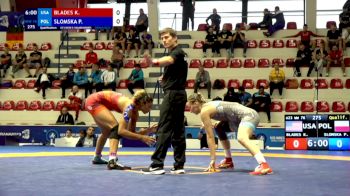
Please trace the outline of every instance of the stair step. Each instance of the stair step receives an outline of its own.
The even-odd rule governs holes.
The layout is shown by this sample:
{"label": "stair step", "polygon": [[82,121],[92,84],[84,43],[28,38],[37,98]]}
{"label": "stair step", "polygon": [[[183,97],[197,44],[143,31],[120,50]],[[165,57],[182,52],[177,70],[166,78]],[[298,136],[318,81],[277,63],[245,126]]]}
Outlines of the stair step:
{"label": "stair step", "polygon": [[192,39],[191,36],[192,35],[177,35],[177,38],[180,39]]}
{"label": "stair step", "polygon": [[[61,59],[72,59],[73,58],[74,59],[79,58],[79,54],[62,54],[60,55]],[[59,55],[57,54],[55,54],[55,58],[58,59],[59,57]]]}
{"label": "stair step", "polygon": [[149,75],[149,77],[160,77],[161,75],[161,73],[157,72],[150,72]]}
{"label": "stair step", "polygon": [[[69,66],[73,63],[60,63],[60,67],[63,68],[69,68]],[[51,63],[49,67],[50,68],[57,68],[58,67],[58,63]]]}
{"label": "stair step", "polygon": [[[76,36],[72,36],[71,38],[70,36],[68,40],[71,41],[85,41],[88,39],[86,37]],[[64,40],[66,41],[68,39],[65,38]]]}
{"label": "stair step", "polygon": [[[141,116],[138,118],[138,122],[148,122],[149,120],[149,117],[147,116]],[[153,122],[158,122],[159,120],[159,116],[151,116],[151,120],[149,121]]]}
{"label": "stair step", "polygon": [[[181,48],[190,48],[190,45],[188,44],[179,44],[177,45]],[[160,48],[164,48],[163,43],[162,45],[161,43]]]}
{"label": "stair step", "polygon": [[[81,49],[81,45],[70,45],[69,44],[68,49],[71,50],[75,49],[76,50]],[[62,50],[66,50],[67,48],[66,44],[65,46],[64,44],[61,48]]]}

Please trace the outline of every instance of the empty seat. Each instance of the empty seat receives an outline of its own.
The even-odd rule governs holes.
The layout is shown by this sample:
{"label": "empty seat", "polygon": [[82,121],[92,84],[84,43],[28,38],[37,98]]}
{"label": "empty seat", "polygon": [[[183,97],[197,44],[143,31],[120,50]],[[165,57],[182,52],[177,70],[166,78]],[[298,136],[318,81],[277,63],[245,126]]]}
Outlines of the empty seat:
{"label": "empty seat", "polygon": [[50,101],[48,100],[43,102],[41,110],[44,111],[49,111],[54,109],[55,107],[53,106],[55,106],[53,101]]}
{"label": "empty seat", "polygon": [[295,39],[289,39],[288,41],[287,39],[286,46],[288,48],[297,48],[298,44],[298,41]]}
{"label": "empty seat", "polygon": [[294,78],[292,79],[287,79],[285,83],[285,88],[288,89],[297,89],[299,87],[298,80]]}
{"label": "empty seat", "polygon": [[232,23],[225,23],[222,25],[226,25],[227,31],[232,31],[233,27],[232,28]]}
{"label": "empty seat", "polygon": [[54,80],[52,83],[51,88],[54,89],[60,89],[61,87],[61,80]]}
{"label": "empty seat", "polygon": [[57,102],[56,105],[55,109],[56,111],[60,111],[61,110],[63,106],[67,106],[68,104],[68,102],[63,100],[61,100]]}
{"label": "empty seat", "polygon": [[15,89],[21,89],[26,87],[26,83],[25,80],[16,80],[12,88]]}
{"label": "empty seat", "polygon": [[273,43],[273,48],[283,48],[284,47],[284,43],[283,40],[277,39],[279,40],[274,40]]}
{"label": "empty seat", "polygon": [[260,86],[263,86],[265,90],[266,89],[269,87],[269,81],[265,79],[258,79],[256,84],[256,88],[259,89]]}
{"label": "empty seat", "polygon": [[283,59],[278,58],[274,58],[272,61],[272,65],[275,65],[276,64],[280,66],[281,67],[285,66],[284,65],[284,63]]}
{"label": "empty seat", "polygon": [[191,59],[190,63],[189,68],[199,68],[197,67],[201,66],[201,60],[199,59]]}
{"label": "empty seat", "polygon": [[257,30],[258,28],[258,24],[256,23],[249,23],[249,30]]}
{"label": "empty seat", "polygon": [[227,68],[228,66],[228,62],[227,64],[228,60],[226,59],[220,59],[217,61],[216,68]]}
{"label": "empty seat", "polygon": [[300,84],[300,88],[303,89],[312,89],[313,87],[313,81],[310,79],[302,79]]}
{"label": "empty seat", "polygon": [[193,49],[202,49],[204,44],[204,41],[200,40],[196,40],[194,43]]}
{"label": "empty seat", "polygon": [[330,29],[333,24],[335,27],[337,26],[336,21],[327,21],[326,26],[327,29]]}
{"label": "empty seat", "polygon": [[298,107],[298,103],[295,101],[288,101],[286,104],[285,111],[288,112],[298,112],[299,108]]}
{"label": "empty seat", "polygon": [[317,80],[316,81],[316,82],[318,89],[327,89],[328,87],[328,83],[326,79],[322,78],[321,78]]}
{"label": "empty seat", "polygon": [[301,111],[304,112],[314,112],[314,106],[313,102],[309,101],[303,101],[301,104]]}
{"label": "empty seat", "polygon": [[134,66],[136,63],[136,61],[132,59],[127,59],[125,64],[124,67],[125,68],[134,68]]}
{"label": "empty seat", "polygon": [[295,22],[288,22],[287,25],[287,29],[297,29],[297,23]]}
{"label": "empty seat", "polygon": [[244,79],[242,83],[242,86],[246,89],[253,89],[254,87],[254,81],[251,79]]}
{"label": "empty seat", "polygon": [[203,67],[206,68],[213,68],[215,65],[215,61],[212,59],[205,59],[203,63]]}
{"label": "empty seat", "polygon": [[270,67],[270,63],[269,59],[265,58],[261,58],[263,59],[259,59],[258,62],[258,67],[261,68],[269,68]]}
{"label": "empty seat", "polygon": [[117,88],[122,89],[127,89],[127,86],[129,82],[129,80],[123,79],[121,81],[120,79],[117,87]]}
{"label": "empty seat", "polygon": [[14,101],[10,100],[5,100],[7,101],[4,101],[2,106],[2,110],[13,110],[15,106],[15,105]]}
{"label": "empty seat", "polygon": [[186,81],[186,88],[189,89],[194,89],[195,81],[196,80],[190,79]]}
{"label": "empty seat", "polygon": [[330,87],[333,89],[342,89],[344,87],[343,84],[342,80],[338,78],[334,79],[331,79],[331,82]]}
{"label": "empty seat", "polygon": [[317,104],[317,111],[320,112],[328,112],[330,111],[330,107],[327,101],[318,101]]}
{"label": "empty seat", "polygon": [[105,43],[103,42],[97,42],[95,45],[94,49],[97,50],[101,50],[105,49]]}
{"label": "empty seat", "polygon": [[344,58],[344,63],[345,67],[350,67],[350,58],[349,57],[345,57],[347,58]]}
{"label": "empty seat", "polygon": [[255,40],[248,40],[247,43],[247,47],[250,48],[257,48],[258,44],[257,46],[257,41]]}
{"label": "empty seat", "polygon": [[228,88],[232,87],[236,89],[238,89],[240,87],[240,83],[239,80],[235,79],[230,79],[228,82],[228,86],[227,84]]}
{"label": "empty seat", "polygon": [[255,66],[255,60],[253,59],[245,59],[244,63],[244,67],[247,68],[254,68]]}
{"label": "empty seat", "polygon": [[21,100],[17,101],[14,111],[15,110],[27,110],[28,106],[28,102],[25,100]]}
{"label": "empty seat", "polygon": [[19,48],[23,48],[23,44],[21,43],[14,43],[12,46],[11,50],[16,51],[18,51]]}
{"label": "empty seat", "polygon": [[278,101],[272,101],[270,107],[271,112],[281,112],[283,111],[283,107],[282,102]]}
{"label": "empty seat", "polygon": [[[213,88],[214,89],[222,89],[226,88],[226,84],[224,79],[217,79],[214,81]],[[215,83],[220,82],[219,85],[218,85]]]}
{"label": "empty seat", "polygon": [[108,42],[106,48],[106,50],[113,50],[114,46],[114,42]]}
{"label": "empty seat", "polygon": [[40,110],[41,108],[41,102],[38,100],[33,100],[35,101],[31,101],[29,105],[28,110],[35,111],[36,110]]}
{"label": "empty seat", "polygon": [[286,62],[286,67],[294,67],[295,65],[295,59],[293,58],[288,58]]}
{"label": "empty seat", "polygon": [[332,111],[335,112],[346,112],[346,106],[344,102],[342,101],[334,101],[332,105]]}
{"label": "empty seat", "polygon": [[197,30],[198,31],[207,31],[208,27],[208,25],[204,23],[200,24],[199,23]]}
{"label": "empty seat", "polygon": [[259,48],[270,48],[271,46],[270,40],[260,40],[259,44]]}
{"label": "empty seat", "polygon": [[26,87],[25,88],[29,89],[33,89],[35,86],[36,80],[32,79],[28,81]]}
{"label": "empty seat", "polygon": [[41,44],[40,50],[45,51],[53,49],[52,48],[52,44],[48,42],[45,42]]}
{"label": "empty seat", "polygon": [[[149,67],[149,64],[144,60],[146,59],[142,59],[138,61],[140,62],[139,63],[141,67],[141,68],[145,68]],[[155,67],[155,65],[152,66]],[[157,66],[159,66],[158,64]]]}
{"label": "empty seat", "polygon": [[38,46],[37,45],[36,43],[28,43],[26,47],[26,50],[29,51],[33,51],[34,50],[34,46]]}
{"label": "empty seat", "polygon": [[239,59],[231,59],[230,62],[230,68],[241,68],[242,66],[242,61]]}
{"label": "empty seat", "polygon": [[348,89],[350,89],[350,79],[347,79],[346,82],[345,87]]}
{"label": "empty seat", "polygon": [[90,50],[88,49],[93,48],[93,43],[91,42],[86,42],[81,46],[81,50]]}

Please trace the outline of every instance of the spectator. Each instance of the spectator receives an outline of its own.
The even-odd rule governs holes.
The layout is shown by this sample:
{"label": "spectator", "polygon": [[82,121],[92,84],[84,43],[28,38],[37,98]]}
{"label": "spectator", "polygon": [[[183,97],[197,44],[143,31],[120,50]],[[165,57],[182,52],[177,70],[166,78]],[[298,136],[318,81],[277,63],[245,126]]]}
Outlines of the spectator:
{"label": "spectator", "polygon": [[12,75],[11,73],[12,78],[14,78],[14,74],[20,69],[24,67],[26,65],[27,57],[25,53],[24,54],[24,50],[23,48],[19,48],[19,49],[16,55],[15,54],[15,58],[12,63]]}
{"label": "spectator", "polygon": [[112,65],[108,65],[107,70],[104,71],[101,76],[103,84],[104,84],[104,88],[106,89],[111,88],[114,92],[116,89],[116,81],[117,79],[116,74],[112,67],[110,66]]}
{"label": "spectator", "polygon": [[[42,54],[39,50],[38,52],[38,46],[36,45],[33,46],[34,51],[30,53],[29,62],[28,60],[27,64],[23,64],[23,67],[28,74],[27,78],[33,77],[37,77],[37,75],[42,66]],[[37,68],[33,76],[31,74],[29,69],[33,67]]]}
{"label": "spectator", "polygon": [[139,33],[144,32],[142,31],[147,31],[148,27],[148,18],[146,14],[144,14],[144,10],[142,8],[140,9],[139,10],[140,15],[139,15],[135,26],[136,34],[139,35]]}
{"label": "spectator", "polygon": [[61,109],[59,117],[57,119],[56,124],[61,124],[59,125],[65,124],[74,125],[74,120],[72,115],[68,112],[68,108],[65,106],[64,105]]}
{"label": "spectator", "polygon": [[247,92],[245,92],[245,88],[242,86],[238,88],[239,92],[238,90],[238,94],[240,101],[241,104],[247,107],[251,107],[251,106],[253,102],[251,94]]}
{"label": "spectator", "polygon": [[86,69],[84,67],[80,67],[78,72],[74,74],[73,83],[73,84],[78,86],[80,88],[84,88],[85,90],[85,99],[88,95],[88,91],[90,90],[90,85],[88,80],[88,76],[86,72]]}
{"label": "spectator", "polygon": [[83,95],[80,90],[78,86],[76,85],[75,84],[72,88],[71,92],[68,98],[70,101],[70,102],[67,106],[68,109],[70,110],[74,110],[76,113],[75,120],[77,121],[79,117],[79,113],[82,107],[83,99]]}
{"label": "spectator", "polygon": [[95,89],[97,93],[103,89],[103,84],[101,76],[102,75],[102,71],[100,69],[99,65],[95,64],[93,64],[91,73],[90,78],[89,77],[91,83],[90,88],[90,94],[92,94],[92,90]]}
{"label": "spectator", "polygon": [[258,112],[262,110],[262,111],[266,112],[268,119],[268,123],[272,122],[271,121],[270,110],[271,99],[269,94],[265,92],[264,93],[264,88],[265,87],[261,86],[259,87],[259,91],[253,94],[253,101],[252,108]]}
{"label": "spectator", "polygon": [[133,28],[132,27],[129,31],[129,34],[127,38],[127,54],[126,58],[129,58],[130,54],[130,50],[134,47],[136,51],[136,56],[135,54],[134,58],[138,58],[139,52],[139,48],[140,44],[141,44],[139,35],[136,33],[135,32]]}
{"label": "spectator", "polygon": [[327,35],[327,50],[329,50],[331,49],[333,45],[335,45],[339,46],[339,49],[343,48],[342,44],[341,33],[337,28],[335,24],[331,24],[330,30],[328,30]]}
{"label": "spectator", "polygon": [[213,14],[211,14],[206,20],[206,22],[209,26],[208,22],[208,20],[211,20],[211,24],[210,26],[213,27],[214,31],[216,31],[216,34],[218,34],[220,29],[221,17],[221,16],[217,14],[217,10],[215,7],[213,10]]}
{"label": "spectator", "polygon": [[246,56],[247,46],[247,42],[245,36],[245,35],[242,31],[241,33],[240,25],[237,25],[235,29],[236,32],[232,35],[232,45],[231,49],[232,53],[232,57],[234,57],[234,49],[239,47],[243,47],[243,55],[244,59]]}
{"label": "spectator", "polygon": [[227,25],[225,24],[224,23],[222,31],[218,34],[218,39],[220,43],[220,48],[225,48],[227,52],[228,58],[231,58],[232,55],[231,50],[232,38],[232,34],[231,32],[227,30]]}
{"label": "spectator", "polygon": [[50,87],[54,78],[52,75],[47,73],[47,67],[44,67],[43,69],[43,73],[40,74],[37,79],[35,85],[35,90],[38,94],[39,93],[41,89],[42,92],[42,95],[43,99],[46,99],[46,89]]}
{"label": "spectator", "polygon": [[299,46],[299,51],[298,49],[297,56],[295,62],[295,74],[299,77],[301,76],[300,67],[303,65],[308,65],[306,66],[310,67],[311,57],[311,52],[309,48],[305,48],[304,44],[302,42]]}
{"label": "spectator", "polygon": [[93,40],[97,41],[95,40],[99,40],[99,31],[103,32],[101,31],[106,31],[107,40],[109,40],[111,31],[111,28],[107,28],[97,27],[95,29],[95,39]]}
{"label": "spectator", "polygon": [[125,33],[125,27],[123,26],[122,28],[118,28],[114,38],[114,45],[117,46],[122,49],[123,54],[125,54],[126,44],[127,37]]}
{"label": "spectator", "polygon": [[93,64],[97,64],[98,62],[98,57],[97,52],[96,54],[93,50],[93,47],[91,46],[89,47],[89,51],[87,54],[86,52],[85,59],[86,66],[91,68]]}
{"label": "spectator", "polygon": [[86,137],[86,130],[85,129],[81,129],[79,132],[79,137],[81,138],[82,137]]}
{"label": "spectator", "polygon": [[269,77],[270,83],[269,81],[270,87],[270,95],[272,96],[274,90],[277,89],[278,89],[280,97],[281,95],[282,97],[282,93],[284,85],[285,75],[284,70],[280,68],[280,66],[276,63],[275,65],[274,63],[274,67],[271,71],[269,75]]}
{"label": "spectator", "polygon": [[312,61],[309,68],[307,75],[309,77],[314,67],[316,66],[315,71],[318,73],[320,77],[322,77],[323,69],[324,66],[327,65],[327,59],[328,53],[326,49],[325,48],[324,43],[321,43],[320,48],[315,49],[312,56]]}
{"label": "spectator", "polygon": [[224,94],[224,99],[222,100],[230,102],[235,102],[239,103],[241,102],[238,94],[236,93],[235,92],[233,87],[229,87],[225,95]]}
{"label": "spectator", "polygon": [[[192,7],[191,12],[189,18],[191,21],[192,32],[193,30],[194,32],[194,21],[195,7],[195,0],[192,0]],[[189,28],[189,22],[188,24],[188,30]]]}
{"label": "spectator", "polygon": [[76,147],[96,147],[97,138],[95,134],[94,135],[95,130],[96,129],[90,126],[87,130],[86,132],[86,136],[84,137],[80,137],[79,141],[77,142]]}
{"label": "spectator", "polygon": [[212,50],[212,57],[219,56],[220,54],[220,41],[219,43],[217,35],[213,33],[213,27],[209,27],[208,30],[208,34],[206,35],[205,42],[203,46],[203,57],[206,58],[207,54],[207,48],[211,48]]}
{"label": "spectator", "polygon": [[211,85],[210,76],[208,71],[204,70],[204,68],[201,64],[199,67],[199,70],[196,75],[194,87],[194,93],[197,93],[199,87],[200,88],[204,88],[206,87],[208,91],[208,99],[212,98],[211,97]]}
{"label": "spectator", "polygon": [[297,34],[289,36],[286,36],[286,38],[296,37],[300,36],[301,38],[301,42],[305,47],[306,48],[310,48],[312,51],[315,48],[316,44],[316,42],[311,40],[311,36],[316,37],[325,37],[321,35],[318,35],[314,33],[313,32],[308,30],[308,28],[307,24],[304,24],[303,29],[303,31],[299,31]]}
{"label": "spectator", "polygon": [[119,77],[120,70],[123,66],[124,62],[124,56],[119,46],[115,46],[113,49],[113,53],[111,59],[111,63],[109,64],[113,67],[112,68],[117,70],[117,77]]}
{"label": "spectator", "polygon": [[194,0],[181,0],[181,6],[183,7],[182,18],[182,31],[184,31],[188,30],[189,22],[189,20],[194,13],[193,7],[194,3]]}
{"label": "spectator", "polygon": [[348,42],[350,27],[350,13],[347,9],[343,9],[343,11],[339,16],[339,22],[340,20],[339,27],[339,32],[340,32],[342,36],[343,48],[344,52],[346,49],[346,43]]}
{"label": "spectator", "polygon": [[152,40],[152,35],[148,33],[147,33],[146,29],[141,36],[141,57],[143,57],[145,47],[146,48],[148,49],[148,54],[149,52],[150,57],[152,57],[152,49],[154,46],[154,42]]}
{"label": "spectator", "polygon": [[69,128],[66,130],[65,138],[73,138],[72,130]]}
{"label": "spectator", "polygon": [[61,83],[62,95],[61,97],[62,99],[65,98],[65,92],[67,88],[71,88],[73,85],[74,76],[75,74],[74,70],[74,66],[73,64],[69,66],[69,70],[67,72],[61,79]]}
{"label": "spectator", "polygon": [[144,89],[144,76],[143,71],[140,64],[135,64],[134,68],[131,73],[129,77],[128,78],[129,82],[127,86],[131,94],[134,95],[134,93],[133,89],[136,88],[140,88]]}
{"label": "spectator", "polygon": [[2,74],[0,71],[0,78],[3,77],[4,79],[8,68],[11,66],[12,56],[9,52],[9,48],[5,47],[4,49],[4,53],[1,55],[1,59],[0,70],[3,70]]}
{"label": "spectator", "polygon": [[263,21],[259,23],[258,24],[258,28],[263,29],[267,29],[271,27],[272,25],[272,15],[268,9],[266,7],[263,12],[264,14]]}
{"label": "spectator", "polygon": [[327,66],[326,78],[327,76],[328,78],[330,71],[330,66],[333,65],[341,65],[342,70],[344,78],[345,76],[346,78],[346,73],[345,66],[343,58],[343,54],[341,50],[340,51],[336,45],[334,45],[329,53],[328,61]]}
{"label": "spectator", "polygon": [[277,5],[275,8],[275,14],[271,16],[273,17],[271,18],[275,18],[276,20],[276,21],[273,25],[268,28],[268,32],[264,32],[263,34],[268,37],[273,35],[273,33],[284,28],[285,24],[285,21],[283,13]]}

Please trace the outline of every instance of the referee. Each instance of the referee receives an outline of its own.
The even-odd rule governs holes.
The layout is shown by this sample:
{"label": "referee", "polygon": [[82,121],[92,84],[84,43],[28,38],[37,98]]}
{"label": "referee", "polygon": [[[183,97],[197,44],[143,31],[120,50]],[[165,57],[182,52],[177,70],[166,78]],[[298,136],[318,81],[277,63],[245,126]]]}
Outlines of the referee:
{"label": "referee", "polygon": [[[143,174],[150,174],[159,175],[165,173],[164,166],[164,162],[168,148],[172,145],[174,150],[174,158],[175,160],[174,167],[170,172],[174,174],[181,174],[185,173],[184,169],[186,144],[185,138],[184,115],[185,106],[187,101],[187,95],[185,89],[185,84],[187,79],[188,67],[186,59],[185,60],[187,54],[178,46],[176,32],[170,28],[166,28],[160,32],[162,42],[165,48],[167,48],[169,52],[168,56],[165,56],[159,59],[153,59],[152,62],[155,65],[164,67],[164,71],[161,82],[164,92],[164,96],[163,101],[160,107],[160,119],[158,125],[156,148],[151,158],[152,159],[152,163],[149,168],[143,170]],[[150,62],[149,56],[146,56],[146,60]]]}

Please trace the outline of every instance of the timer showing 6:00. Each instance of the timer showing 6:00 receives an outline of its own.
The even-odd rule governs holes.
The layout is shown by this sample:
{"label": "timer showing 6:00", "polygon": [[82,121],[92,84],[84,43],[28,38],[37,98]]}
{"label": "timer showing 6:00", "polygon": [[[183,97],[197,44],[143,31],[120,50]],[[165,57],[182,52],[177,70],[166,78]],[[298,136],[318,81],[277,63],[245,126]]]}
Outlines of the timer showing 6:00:
{"label": "timer showing 6:00", "polygon": [[25,15],[33,15],[33,16],[38,14],[37,10],[35,9],[31,10],[27,10],[25,11]]}

